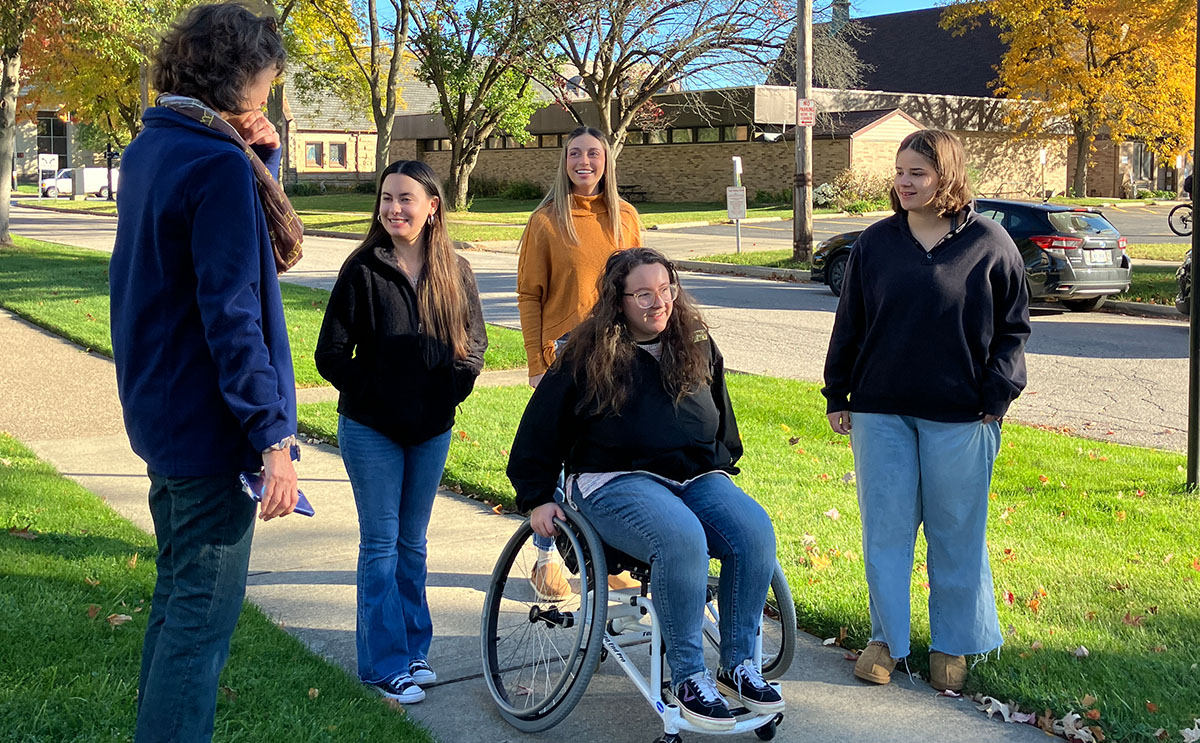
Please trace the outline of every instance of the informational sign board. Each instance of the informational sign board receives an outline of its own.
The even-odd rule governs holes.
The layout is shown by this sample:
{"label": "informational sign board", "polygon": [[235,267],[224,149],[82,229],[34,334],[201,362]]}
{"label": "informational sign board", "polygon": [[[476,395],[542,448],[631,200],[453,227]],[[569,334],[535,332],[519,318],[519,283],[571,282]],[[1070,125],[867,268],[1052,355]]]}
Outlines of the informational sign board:
{"label": "informational sign board", "polygon": [[797,117],[796,125],[803,127],[811,127],[815,125],[816,115],[816,105],[814,99],[798,99],[796,111]]}
{"label": "informational sign board", "polygon": [[59,155],[51,153],[50,154],[40,153],[38,156],[38,167],[40,171],[57,171],[59,163]]}
{"label": "informational sign board", "polygon": [[746,187],[727,187],[726,191],[728,219],[733,220],[739,220],[746,219],[747,210]]}

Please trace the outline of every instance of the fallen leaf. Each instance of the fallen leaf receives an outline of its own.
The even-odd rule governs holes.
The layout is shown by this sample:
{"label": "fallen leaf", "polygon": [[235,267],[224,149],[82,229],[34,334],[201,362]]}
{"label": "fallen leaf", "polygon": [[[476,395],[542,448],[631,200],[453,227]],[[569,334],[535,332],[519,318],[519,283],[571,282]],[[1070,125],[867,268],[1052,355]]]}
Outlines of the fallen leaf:
{"label": "fallen leaf", "polygon": [[790,427],[788,425],[784,424],[780,424],[780,429],[785,433],[790,433],[791,431]]}
{"label": "fallen leaf", "polygon": [[835,646],[839,638],[834,637],[830,637],[823,640],[823,646]]}
{"label": "fallen leaf", "polygon": [[1016,562],[1016,551],[1010,548],[1004,548],[1004,557],[1001,562]]}
{"label": "fallen leaf", "polygon": [[1054,732],[1054,718],[1049,708],[1046,708],[1043,714],[1037,717],[1037,726],[1045,732],[1052,735]]}
{"label": "fallen leaf", "polygon": [[1158,713],[1159,709],[1158,705],[1152,702],[1148,701],[1147,700],[1146,705],[1147,710],[1151,713]]}
{"label": "fallen leaf", "polygon": [[1173,559],[1174,555],[1173,553],[1169,553],[1163,557],[1163,564],[1167,564],[1168,563]]}
{"label": "fallen leaf", "polygon": [[1092,694],[1086,694],[1080,701],[1081,706],[1085,707],[1090,707],[1094,706],[1097,700]]}
{"label": "fallen leaf", "polygon": [[1168,740],[1169,734],[1164,728],[1160,728],[1155,731],[1154,736],[1157,740],[1163,741]]}
{"label": "fallen leaf", "polygon": [[101,610],[100,606],[95,604],[88,605],[87,614],[90,620],[96,618]]}
{"label": "fallen leaf", "polygon": [[1166,651],[1166,646],[1162,645],[1157,645],[1153,647],[1153,652],[1157,653],[1161,653]]}
{"label": "fallen leaf", "polygon": [[836,645],[840,647],[844,646],[844,642],[847,637],[848,633],[848,626],[841,626],[839,630],[839,634],[837,640]]}
{"label": "fallen leaf", "polygon": [[831,566],[831,560],[827,557],[818,553],[814,553],[810,559],[810,565],[814,570],[819,571]]}
{"label": "fallen leaf", "polygon": [[1147,492],[1141,489],[1136,489],[1135,492],[1135,496],[1139,498],[1144,498]]}
{"label": "fallen leaf", "polygon": [[1043,483],[1047,483],[1049,481],[1049,477],[1043,474],[1038,477],[1039,481]]}
{"label": "fallen leaf", "polygon": [[32,531],[27,527],[21,528],[13,527],[8,530],[9,535],[31,541],[37,539],[39,535]]}
{"label": "fallen leaf", "polygon": [[843,654],[844,660],[855,662],[857,661],[859,656],[857,654],[848,652]]}
{"label": "fallen leaf", "polygon": [[1192,566],[1193,570],[1200,571],[1200,557],[1193,559]]}
{"label": "fallen leaf", "polygon": [[1006,591],[1004,595],[1004,599],[1005,603],[1009,606],[1013,606],[1015,601],[1015,595],[1010,591]]}
{"label": "fallen leaf", "polygon": [[1043,643],[1039,640],[1035,640],[1030,647],[1033,650],[1039,650],[1043,649]]}
{"label": "fallen leaf", "polygon": [[1180,732],[1183,737],[1184,743],[1195,743],[1200,740],[1200,718],[1195,718],[1193,728],[1189,729],[1181,729]]}
{"label": "fallen leaf", "polygon": [[132,620],[132,616],[125,614],[118,614],[114,613],[109,615],[106,619],[113,627],[119,626],[127,622]]}
{"label": "fallen leaf", "polygon": [[1131,615],[1131,613],[1127,611],[1122,620],[1123,623],[1130,626],[1141,627],[1145,616],[1140,615],[1136,616]]}
{"label": "fallen leaf", "polygon": [[854,551],[848,550],[842,554],[843,558],[848,560],[853,561],[857,560],[857,555]]}
{"label": "fallen leaf", "polygon": [[840,513],[836,507],[834,507],[827,511],[823,514],[832,520],[836,520],[840,519]]}
{"label": "fallen leaf", "polygon": [[219,689],[220,693],[229,701],[235,701],[238,695],[235,691],[230,688],[226,686],[220,686]]}
{"label": "fallen leaf", "polygon": [[135,552],[129,559],[127,562],[127,567],[131,569],[136,568],[138,561],[139,554]]}
{"label": "fallen leaf", "polygon": [[1087,729],[1094,735],[1097,742],[1101,743],[1106,739],[1101,728],[1097,726],[1089,726]]}
{"label": "fallen leaf", "polygon": [[1093,708],[1086,711],[1084,716],[1093,721],[1099,720],[1101,716],[1101,712],[1097,708]]}
{"label": "fallen leaf", "polygon": [[461,440],[467,440],[468,436],[466,432],[462,430],[458,430],[458,435]]}
{"label": "fallen leaf", "polygon": [[1108,586],[1108,590],[1117,592],[1126,590],[1129,586],[1129,584],[1118,581],[1117,582]]}
{"label": "fallen leaf", "polygon": [[815,536],[808,533],[802,534],[801,544],[807,546],[816,544],[817,540]]}
{"label": "fallen leaf", "polygon": [[503,515],[503,506],[500,504],[498,504],[492,508],[492,512],[498,515]]}
{"label": "fallen leaf", "polygon": [[851,484],[855,483],[856,479],[856,473],[853,471],[848,471],[841,478],[844,483]]}
{"label": "fallen leaf", "polygon": [[800,441],[800,437],[792,437],[788,439],[789,446],[793,446],[797,445]]}
{"label": "fallen leaf", "polygon": [[1158,607],[1159,606],[1155,605],[1147,608],[1148,613],[1152,615],[1157,615],[1158,611]]}
{"label": "fallen leaf", "polygon": [[1032,612],[1037,613],[1039,610],[1040,604],[1040,600],[1036,598],[1033,598],[1027,601],[1027,606]]}
{"label": "fallen leaf", "polygon": [[955,699],[959,699],[963,698],[963,695],[957,692],[952,690],[947,689],[938,692],[935,696],[941,696],[950,698]]}
{"label": "fallen leaf", "polygon": [[319,695],[319,688],[310,688],[308,691],[308,698],[311,700],[316,700]]}
{"label": "fallen leaf", "polygon": [[822,473],[817,476],[817,480],[818,479],[822,481],[827,481],[831,478],[830,477],[827,473]]}
{"label": "fallen leaf", "polygon": [[1088,611],[1084,617],[1086,621],[1094,621],[1096,617],[1096,611]]}
{"label": "fallen leaf", "polygon": [[1116,517],[1116,521],[1124,521],[1126,518],[1126,512],[1122,510],[1117,512]]}
{"label": "fallen leaf", "polygon": [[95,578],[84,578],[84,582],[88,585],[92,587],[96,587],[100,584],[99,580],[94,579]]}

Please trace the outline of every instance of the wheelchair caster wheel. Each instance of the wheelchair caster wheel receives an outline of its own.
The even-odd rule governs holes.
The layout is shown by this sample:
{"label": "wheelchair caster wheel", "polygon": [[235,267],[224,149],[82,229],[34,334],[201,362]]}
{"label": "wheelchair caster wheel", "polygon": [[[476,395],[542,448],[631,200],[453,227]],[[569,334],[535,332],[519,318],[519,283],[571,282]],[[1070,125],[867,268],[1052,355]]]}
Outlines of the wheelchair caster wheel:
{"label": "wheelchair caster wheel", "polygon": [[760,740],[767,741],[774,739],[776,735],[777,727],[776,721],[772,720],[759,727],[754,730],[755,734]]}
{"label": "wheelchair caster wheel", "polygon": [[653,742],[655,743],[682,743],[682,737],[678,734],[665,734]]}

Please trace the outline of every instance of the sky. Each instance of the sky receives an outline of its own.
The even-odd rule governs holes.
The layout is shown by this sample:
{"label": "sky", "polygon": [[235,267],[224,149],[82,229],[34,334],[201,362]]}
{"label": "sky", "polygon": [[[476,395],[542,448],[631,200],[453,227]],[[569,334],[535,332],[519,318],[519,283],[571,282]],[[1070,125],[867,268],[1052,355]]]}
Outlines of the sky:
{"label": "sky", "polygon": [[858,17],[898,12],[935,7],[941,4],[936,0],[852,0],[852,17]]}

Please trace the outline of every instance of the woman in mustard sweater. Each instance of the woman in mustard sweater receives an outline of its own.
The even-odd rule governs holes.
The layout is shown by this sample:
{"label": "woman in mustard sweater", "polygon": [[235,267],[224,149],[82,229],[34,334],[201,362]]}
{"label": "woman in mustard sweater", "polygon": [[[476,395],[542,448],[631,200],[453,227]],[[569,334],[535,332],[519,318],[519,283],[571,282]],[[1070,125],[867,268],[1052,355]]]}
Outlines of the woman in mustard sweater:
{"label": "woman in mustard sweater", "polygon": [[[556,176],[546,197],[531,216],[520,242],[517,275],[518,306],[527,356],[530,386],[536,387],[555,358],[556,351],[566,340],[567,335],[589,314],[598,297],[598,284],[609,256],[618,250],[642,246],[640,221],[635,208],[618,196],[617,177],[608,142],[602,132],[590,127],[579,127],[566,136]],[[554,556],[553,539],[538,537],[534,539],[540,553],[531,579],[534,589],[544,600],[561,599],[571,590],[561,571],[561,564]],[[609,582],[614,589],[626,587],[619,579]]]}

